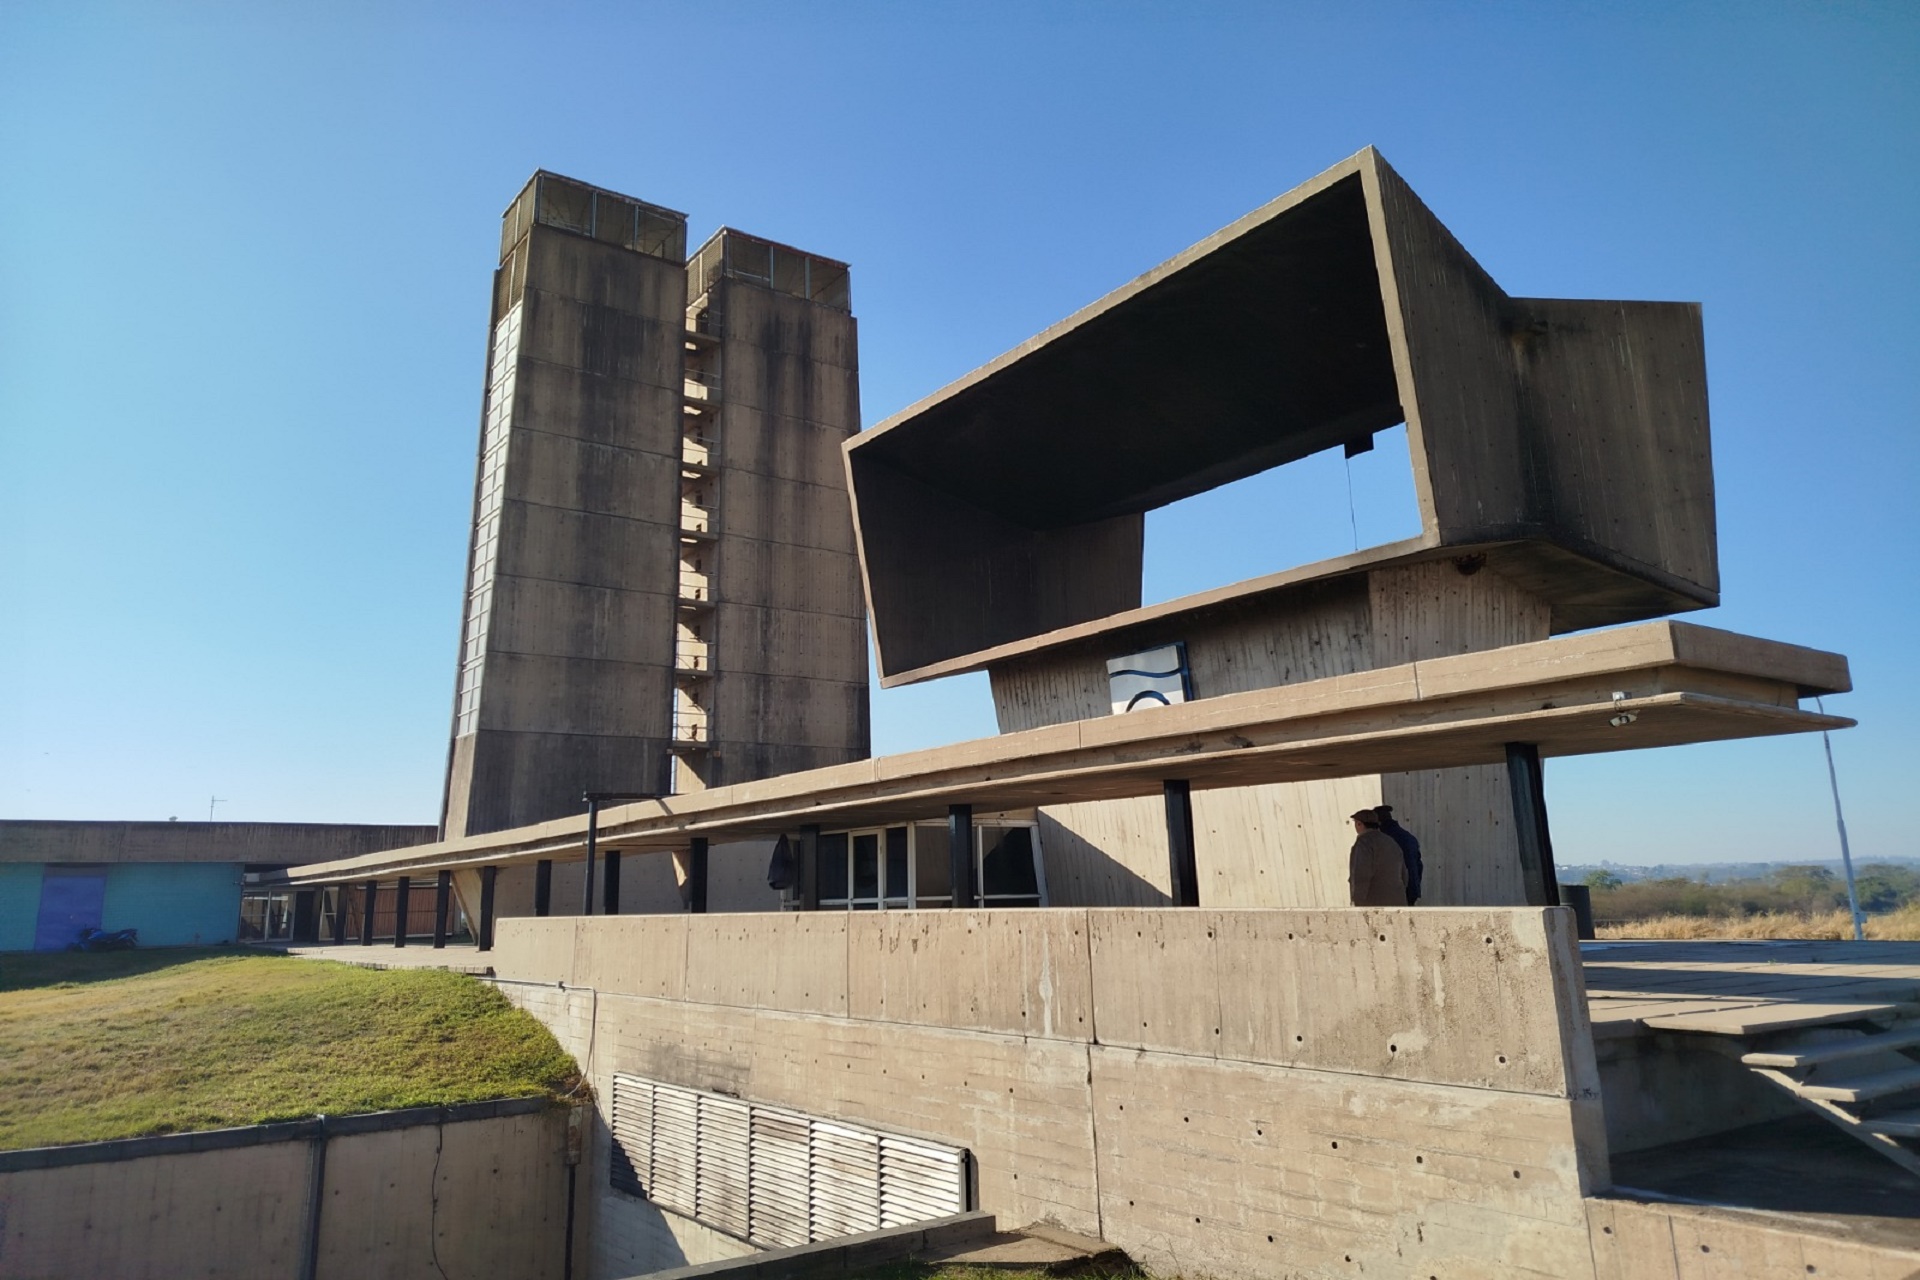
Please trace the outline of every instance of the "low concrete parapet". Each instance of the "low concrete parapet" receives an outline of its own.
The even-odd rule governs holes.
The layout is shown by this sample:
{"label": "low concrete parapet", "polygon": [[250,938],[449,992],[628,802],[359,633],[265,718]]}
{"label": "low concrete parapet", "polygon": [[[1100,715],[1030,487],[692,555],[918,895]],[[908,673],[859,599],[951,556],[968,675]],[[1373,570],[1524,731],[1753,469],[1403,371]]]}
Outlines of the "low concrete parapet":
{"label": "low concrete parapet", "polygon": [[565,1266],[567,1218],[567,1110],[542,1097],[423,1108],[0,1153],[0,1280],[87,1276],[93,1280],[184,1275],[211,1277],[299,1276],[306,1280],[341,1280],[433,1274],[561,1277]]}

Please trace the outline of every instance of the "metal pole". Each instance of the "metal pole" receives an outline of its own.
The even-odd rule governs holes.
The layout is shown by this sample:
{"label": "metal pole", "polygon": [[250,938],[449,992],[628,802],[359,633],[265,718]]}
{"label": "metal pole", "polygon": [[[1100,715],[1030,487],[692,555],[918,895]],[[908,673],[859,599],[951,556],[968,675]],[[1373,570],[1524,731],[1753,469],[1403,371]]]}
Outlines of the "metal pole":
{"label": "metal pole", "polygon": [[407,944],[410,903],[410,877],[402,876],[398,878],[395,902],[396,917],[394,947],[403,949]]}
{"label": "metal pole", "polygon": [[590,793],[585,796],[588,808],[585,872],[583,883],[582,915],[591,916],[594,912],[594,880],[596,868],[597,834],[597,824],[599,801],[596,795]]}
{"label": "metal pole", "polygon": [[299,1275],[301,1280],[317,1280],[321,1221],[324,1198],[328,1136],[328,1117],[323,1114],[316,1118],[315,1133],[310,1147],[308,1203],[306,1213],[304,1250]]}
{"label": "metal pole", "polygon": [[[1854,939],[1864,941],[1863,915],[1859,906],[1853,866],[1850,854],[1850,846],[1842,809],[1829,733],[1823,729],[1822,737],[1834,806]],[[1816,695],[1816,704],[1824,716],[1823,700]]]}
{"label": "metal pole", "polygon": [[446,946],[451,892],[451,871],[443,870],[437,873],[435,895],[435,916],[432,946],[436,949],[442,949]]}

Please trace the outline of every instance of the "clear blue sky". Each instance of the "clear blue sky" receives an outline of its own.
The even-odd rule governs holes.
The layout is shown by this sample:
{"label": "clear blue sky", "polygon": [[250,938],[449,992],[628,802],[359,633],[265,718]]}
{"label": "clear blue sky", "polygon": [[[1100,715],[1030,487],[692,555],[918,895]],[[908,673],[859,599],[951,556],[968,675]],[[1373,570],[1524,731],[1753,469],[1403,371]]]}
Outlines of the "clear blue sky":
{"label": "clear blue sky", "polygon": [[[1858,691],[1830,703],[1863,723],[1834,740],[1859,855],[1915,854],[1916,666],[1920,365],[1920,8],[1910,4],[924,5],[124,5],[14,0],[0,14],[0,817],[204,818],[212,795],[229,820],[435,821],[448,726],[497,214],[540,166],[688,211],[695,237],[723,222],[853,262],[867,422],[879,420],[1362,146],[1373,143],[1512,293],[1701,301],[1706,313],[1725,606],[1696,620],[1848,653]],[[1635,862],[1834,856],[1819,739],[1791,738],[1554,762],[1548,776],[1560,858]],[[1148,592],[1158,598],[1292,564],[1352,543],[1337,460],[1312,483],[1340,500],[1292,505],[1257,485],[1153,520]],[[964,678],[875,697],[875,747],[884,752],[991,733],[984,679]],[[1394,526],[1393,468],[1368,457],[1361,540]]]}

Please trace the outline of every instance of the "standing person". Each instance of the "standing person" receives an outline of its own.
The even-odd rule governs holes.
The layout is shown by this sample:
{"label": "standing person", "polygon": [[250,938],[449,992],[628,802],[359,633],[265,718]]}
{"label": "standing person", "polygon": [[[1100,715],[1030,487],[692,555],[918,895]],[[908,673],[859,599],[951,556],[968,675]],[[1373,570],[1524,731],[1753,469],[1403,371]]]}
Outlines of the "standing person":
{"label": "standing person", "polygon": [[1407,877],[1407,906],[1415,905],[1421,896],[1423,876],[1423,863],[1419,841],[1413,834],[1392,817],[1392,805],[1380,805],[1375,811],[1380,820],[1380,830],[1390,837],[1402,851]]}
{"label": "standing person", "polygon": [[1362,809],[1351,816],[1357,837],[1350,854],[1350,895],[1353,906],[1406,906],[1406,865],[1399,846],[1380,829],[1376,810]]}

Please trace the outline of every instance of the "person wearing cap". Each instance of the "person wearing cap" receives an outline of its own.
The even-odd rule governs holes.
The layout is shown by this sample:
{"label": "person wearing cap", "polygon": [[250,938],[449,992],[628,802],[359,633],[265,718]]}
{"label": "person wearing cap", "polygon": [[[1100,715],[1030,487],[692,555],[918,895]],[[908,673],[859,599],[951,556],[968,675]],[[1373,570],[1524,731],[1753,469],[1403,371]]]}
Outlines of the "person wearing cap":
{"label": "person wearing cap", "polygon": [[1352,905],[1358,907],[1407,906],[1406,864],[1399,845],[1381,830],[1379,816],[1374,809],[1363,809],[1351,815],[1357,837],[1350,854],[1350,893]]}
{"label": "person wearing cap", "polygon": [[1379,818],[1380,830],[1392,839],[1401,849],[1407,873],[1406,901],[1409,906],[1416,904],[1421,895],[1423,876],[1423,863],[1419,841],[1413,834],[1392,817],[1392,805],[1380,805],[1375,811]]}

